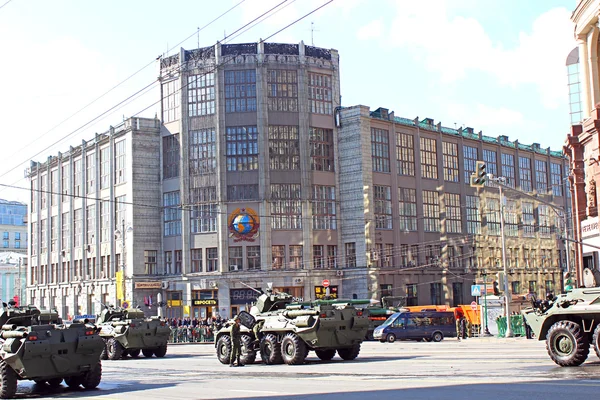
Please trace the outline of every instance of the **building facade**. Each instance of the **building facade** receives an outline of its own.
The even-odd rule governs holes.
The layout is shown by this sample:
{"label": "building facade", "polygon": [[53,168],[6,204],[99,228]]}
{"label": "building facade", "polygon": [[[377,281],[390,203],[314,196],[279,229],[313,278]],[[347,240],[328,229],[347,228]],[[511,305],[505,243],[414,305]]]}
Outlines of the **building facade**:
{"label": "building facade", "polygon": [[8,252],[0,252],[0,302],[7,302],[14,299],[19,304],[20,304],[25,295],[26,271],[27,265],[27,257],[24,253]]}
{"label": "building facade", "polygon": [[27,254],[28,243],[27,222],[27,204],[15,201],[9,201],[0,199],[0,231],[2,235],[2,245],[0,251]]}

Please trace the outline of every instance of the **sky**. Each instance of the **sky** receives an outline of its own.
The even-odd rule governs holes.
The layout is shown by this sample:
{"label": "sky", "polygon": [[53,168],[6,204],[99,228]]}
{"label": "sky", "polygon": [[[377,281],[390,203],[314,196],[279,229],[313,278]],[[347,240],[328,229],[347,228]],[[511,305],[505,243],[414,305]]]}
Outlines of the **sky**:
{"label": "sky", "polygon": [[[570,19],[576,0],[331,0],[192,0],[127,0],[82,1],[78,0],[0,0],[0,77],[1,148],[0,184],[19,188],[0,187],[0,198],[29,202],[29,183],[25,176],[31,160],[42,162],[74,147],[130,117],[159,117],[158,57],[176,54],[180,48],[191,49],[222,43],[249,43],[265,39],[323,4],[327,5],[271,38],[268,42],[300,43],[339,50],[342,106],[367,105],[373,110],[383,106],[402,118],[431,118],[447,127],[471,127],[487,136],[505,135],[524,144],[538,143],[553,150],[561,150],[570,126],[565,60],[576,44]],[[233,35],[241,27],[277,5],[271,14]]]}

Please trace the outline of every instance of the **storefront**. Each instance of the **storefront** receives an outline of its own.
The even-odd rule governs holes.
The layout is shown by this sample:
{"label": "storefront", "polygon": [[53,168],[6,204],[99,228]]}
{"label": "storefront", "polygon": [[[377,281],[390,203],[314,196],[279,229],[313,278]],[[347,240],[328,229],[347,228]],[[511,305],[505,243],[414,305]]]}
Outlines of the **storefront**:
{"label": "storefront", "polygon": [[[314,289],[314,299],[318,300],[322,300],[327,299],[334,300],[338,298],[338,285],[332,285],[328,287],[327,288],[323,286],[315,286]],[[326,291],[329,290],[329,292]]]}
{"label": "storefront", "polygon": [[192,308],[191,319],[201,319],[212,318],[218,314],[218,299],[197,299],[192,299]]}
{"label": "storefront", "polygon": [[253,290],[249,288],[242,288],[238,289],[230,289],[230,308],[231,316],[238,314],[241,311],[249,311],[251,306],[256,300],[256,299],[260,294],[260,289]]}
{"label": "storefront", "polygon": [[275,287],[272,289],[276,292],[281,292],[286,293],[291,295],[295,298],[299,300],[305,299],[304,298],[304,287]]}
{"label": "storefront", "polygon": [[167,301],[166,318],[183,318],[183,310],[182,291],[167,291]]}

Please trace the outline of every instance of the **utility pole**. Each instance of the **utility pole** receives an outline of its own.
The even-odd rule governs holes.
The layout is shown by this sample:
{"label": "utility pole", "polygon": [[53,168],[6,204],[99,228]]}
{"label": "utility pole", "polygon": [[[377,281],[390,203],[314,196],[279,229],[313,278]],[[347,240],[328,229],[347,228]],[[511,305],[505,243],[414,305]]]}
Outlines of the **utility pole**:
{"label": "utility pole", "polygon": [[122,238],[121,236],[122,242],[121,260],[122,268],[122,288],[123,302],[127,300],[126,291],[126,286],[125,279],[126,275],[125,268],[125,233],[126,235],[125,226],[125,219],[122,219]]}
{"label": "utility pole", "polygon": [[[504,226],[504,199],[502,189],[502,185],[498,185],[499,189],[500,203],[500,212],[501,234],[502,256],[504,275],[505,308],[506,315],[507,327],[505,336],[506,338],[513,337],[510,318],[510,301],[512,297],[509,291],[508,273],[507,269],[506,256],[505,235]],[[502,181],[502,183],[506,183],[506,178],[502,177],[497,178],[491,178],[492,181],[498,182]]]}

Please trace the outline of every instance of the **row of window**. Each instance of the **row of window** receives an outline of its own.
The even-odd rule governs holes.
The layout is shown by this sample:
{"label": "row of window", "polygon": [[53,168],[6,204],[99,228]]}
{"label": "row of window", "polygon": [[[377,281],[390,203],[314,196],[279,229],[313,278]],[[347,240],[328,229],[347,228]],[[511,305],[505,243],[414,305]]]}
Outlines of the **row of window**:
{"label": "row of window", "polygon": [[111,259],[110,255],[70,261],[64,261],[61,263],[53,263],[49,265],[31,266],[29,272],[30,273],[28,278],[31,285],[40,284],[46,284],[61,283],[75,281],[81,281],[93,279],[106,279],[115,277],[115,271],[121,268],[122,259],[120,254],[115,254],[114,265],[111,265]]}

